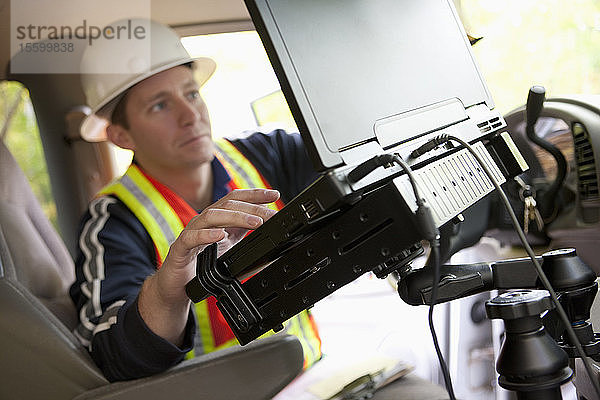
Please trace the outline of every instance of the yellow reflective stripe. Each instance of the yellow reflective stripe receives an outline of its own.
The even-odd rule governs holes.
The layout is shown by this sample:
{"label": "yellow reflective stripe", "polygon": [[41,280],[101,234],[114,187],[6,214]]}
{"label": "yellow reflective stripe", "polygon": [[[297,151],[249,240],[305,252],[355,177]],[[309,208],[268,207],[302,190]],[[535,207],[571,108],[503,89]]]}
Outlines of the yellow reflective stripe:
{"label": "yellow reflective stripe", "polygon": [[[189,351],[185,354],[184,359],[187,360],[193,359],[193,358],[197,356],[194,348],[193,349]],[[198,355],[200,355],[199,353]]]}
{"label": "yellow reflective stripe", "polygon": [[160,226],[150,213],[143,205],[124,185],[119,182],[116,182],[101,190],[99,194],[114,194],[122,201],[139,220],[150,235],[157,249],[162,262],[166,256],[169,245],[165,236]]}
{"label": "yellow reflective stripe", "polygon": [[234,167],[238,166],[248,178],[245,178],[256,186],[264,186],[263,180],[260,174],[248,159],[234,146],[230,142],[226,140],[222,140],[218,142],[218,146],[222,149],[226,149],[225,154],[234,162],[230,162]]}
{"label": "yellow reflective stripe", "polygon": [[199,335],[201,339],[202,350],[204,354],[214,351],[216,348],[214,343],[214,339],[210,321],[209,317],[208,306],[206,301],[202,301],[194,305],[198,324]]}
{"label": "yellow reflective stripe", "polygon": [[[237,188],[267,188],[259,172],[245,156],[233,145],[224,138],[214,140],[217,150],[215,155],[230,175],[234,183]],[[271,203],[266,206],[279,212],[279,208],[275,203]]]}
{"label": "yellow reflective stripe", "polygon": [[142,173],[135,165],[134,168],[129,168],[127,173],[143,192],[153,203],[157,210],[161,211],[162,216],[164,217],[171,230],[174,234],[174,239],[180,234],[184,227],[175,211],[172,208],[166,200],[154,186]]}
{"label": "yellow reflective stripe", "polygon": [[235,337],[217,347],[214,344],[214,337],[212,332],[207,303],[205,300],[194,305],[196,317],[198,324],[198,333],[200,337],[200,343],[197,344],[194,350],[192,350],[186,354],[186,359],[198,355],[204,354],[234,346],[240,344]]}
{"label": "yellow reflective stripe", "polygon": [[252,188],[257,187],[246,180],[245,180],[243,176],[236,171],[232,169],[225,158],[224,158],[222,153],[215,152],[215,156],[219,161],[224,166],[228,173],[232,181],[235,188]]}
{"label": "yellow reflective stripe", "polygon": [[310,320],[309,312],[305,310],[301,313],[297,315],[295,323],[298,331],[294,333],[300,340],[304,351],[304,367],[305,369],[309,367],[321,358],[321,347],[320,340],[317,333],[315,331],[313,325]]}
{"label": "yellow reflective stripe", "polygon": [[143,225],[150,235],[157,249],[162,262],[168,253],[169,247],[183,229],[183,225],[175,212],[164,198],[146,177],[141,172],[137,166],[132,164],[121,178],[117,181],[101,190],[99,194],[114,194],[121,199],[140,221]]}
{"label": "yellow reflective stripe", "polygon": [[216,155],[225,167],[227,171],[231,173],[233,180],[237,187],[242,188],[260,187],[263,186],[260,176],[256,170],[252,165],[230,142],[225,139],[219,139],[214,142],[218,151]]}
{"label": "yellow reflective stripe", "polygon": [[310,347],[307,342],[306,338],[304,337],[303,333],[299,319],[299,315],[298,315],[288,321],[288,329],[287,333],[291,334],[297,337],[299,340],[303,349],[304,355],[304,366],[306,367],[309,363],[309,356],[313,356],[310,353]]}
{"label": "yellow reflective stripe", "polygon": [[249,188],[254,187],[250,183],[243,178],[237,171],[230,167],[230,165],[224,157],[222,153],[215,152],[215,156],[219,161],[225,168],[230,176],[230,177],[233,182],[235,187],[240,188]]}
{"label": "yellow reflective stripe", "polygon": [[314,329],[313,324],[310,317],[309,311],[304,311],[297,316],[299,320],[300,326],[301,331],[302,329],[302,335],[305,339],[308,347],[311,353],[309,358],[307,354],[304,358],[308,361],[305,367],[309,366],[321,358],[321,343]]}

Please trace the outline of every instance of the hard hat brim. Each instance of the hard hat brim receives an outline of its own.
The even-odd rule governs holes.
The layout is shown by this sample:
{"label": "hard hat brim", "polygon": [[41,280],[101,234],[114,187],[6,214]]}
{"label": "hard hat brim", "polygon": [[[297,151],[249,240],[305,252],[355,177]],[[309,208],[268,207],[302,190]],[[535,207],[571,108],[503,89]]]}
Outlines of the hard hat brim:
{"label": "hard hat brim", "polygon": [[80,128],[81,137],[88,142],[98,142],[106,140],[106,134],[105,130],[109,123],[106,117],[110,117],[115,106],[127,90],[144,80],[156,74],[181,65],[192,63],[192,67],[195,80],[201,87],[210,78],[216,69],[216,62],[210,58],[202,57],[179,60],[157,67],[153,68],[145,73],[138,75],[133,79],[125,83],[115,90],[93,109],[89,109],[89,114],[83,121]]}

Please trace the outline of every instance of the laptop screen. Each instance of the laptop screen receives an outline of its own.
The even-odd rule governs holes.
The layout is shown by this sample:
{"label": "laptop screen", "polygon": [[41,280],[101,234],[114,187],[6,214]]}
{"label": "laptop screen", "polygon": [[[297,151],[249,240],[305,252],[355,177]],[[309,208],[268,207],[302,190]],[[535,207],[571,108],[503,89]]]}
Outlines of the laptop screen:
{"label": "laptop screen", "polygon": [[[341,165],[340,150],[367,141],[376,140],[376,122],[441,102],[458,99],[464,108],[477,104],[485,104],[489,109],[494,107],[491,97],[475,63],[468,40],[451,0],[246,0],[248,8],[265,46],[297,124],[317,169],[322,170]],[[419,133],[410,129],[398,129],[396,142],[404,142]]]}

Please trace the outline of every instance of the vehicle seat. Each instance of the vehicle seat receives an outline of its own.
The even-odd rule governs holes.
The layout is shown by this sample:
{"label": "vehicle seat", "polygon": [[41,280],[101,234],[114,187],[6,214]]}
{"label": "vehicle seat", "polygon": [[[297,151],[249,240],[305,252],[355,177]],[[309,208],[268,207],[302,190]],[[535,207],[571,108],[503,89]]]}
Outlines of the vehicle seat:
{"label": "vehicle seat", "polygon": [[5,233],[5,239],[9,254],[14,264],[19,266],[14,272],[16,278],[32,295],[36,297],[64,323],[71,330],[76,324],[75,308],[67,293],[69,285],[74,281],[74,268],[72,259],[54,228],[44,214],[40,205],[35,197],[25,176],[3,142],[0,147],[0,226]]}
{"label": "vehicle seat", "polygon": [[76,320],[75,308],[68,297],[67,290],[74,277],[73,262],[62,241],[43,213],[23,173],[4,144],[0,142],[0,368],[0,398],[25,400],[45,398],[54,399],[143,399],[189,398],[224,399],[269,399],[301,372],[303,361],[302,349],[298,340],[290,336],[276,335],[243,348],[237,347],[199,357],[185,362],[162,374],[147,378],[111,384],[103,377],[86,350],[77,340],[71,332]]}

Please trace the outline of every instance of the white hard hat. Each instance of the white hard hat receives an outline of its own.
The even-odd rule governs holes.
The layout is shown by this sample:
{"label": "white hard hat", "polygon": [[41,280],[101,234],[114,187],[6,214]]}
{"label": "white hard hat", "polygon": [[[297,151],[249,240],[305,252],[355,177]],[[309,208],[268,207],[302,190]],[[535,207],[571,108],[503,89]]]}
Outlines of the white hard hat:
{"label": "white hard hat", "polygon": [[107,31],[114,34],[109,39],[101,38],[91,42],[84,51],[80,67],[82,87],[91,113],[86,117],[81,126],[81,136],[88,141],[100,141],[105,139],[105,129],[116,105],[126,90],[143,80],[157,73],[179,65],[193,63],[194,76],[199,85],[203,85],[213,73],[217,65],[211,58],[192,58],[183,46],[177,33],[168,27],[156,22],[143,19],[129,19],[115,22],[106,27],[145,27],[149,30],[148,41],[138,46],[131,40],[114,40],[116,31]]}

